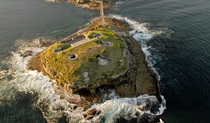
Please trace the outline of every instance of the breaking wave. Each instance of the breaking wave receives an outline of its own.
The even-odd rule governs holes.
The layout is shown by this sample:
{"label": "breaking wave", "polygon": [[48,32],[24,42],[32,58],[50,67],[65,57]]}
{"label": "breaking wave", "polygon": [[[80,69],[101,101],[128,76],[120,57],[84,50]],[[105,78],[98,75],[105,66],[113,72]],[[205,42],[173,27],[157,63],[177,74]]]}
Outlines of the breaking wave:
{"label": "breaking wave", "polygon": [[140,42],[142,50],[144,53],[146,57],[145,58],[147,62],[149,67],[153,70],[156,75],[156,79],[157,78],[159,82],[160,80],[160,76],[158,72],[155,68],[153,63],[155,63],[155,62],[152,57],[151,52],[150,54],[149,50],[151,47],[147,45],[147,41],[151,40],[154,36],[163,35],[161,34],[166,33],[166,37],[170,37],[170,36],[173,32],[168,31],[167,29],[157,30],[153,30],[153,31],[148,29],[147,26],[150,24],[146,23],[140,23],[134,20],[130,19],[126,17],[123,17],[119,15],[109,15],[114,18],[125,22],[129,24],[131,29],[133,30],[129,31],[129,35],[133,37],[136,41]]}
{"label": "breaking wave", "polygon": [[[68,122],[79,123],[97,123],[102,121],[106,123],[111,123],[116,122],[117,119],[122,118],[126,119],[128,121],[134,118],[140,121],[143,115],[147,115],[151,118],[155,118],[156,116],[161,115],[166,107],[166,101],[162,95],[162,103],[160,104],[155,96],[141,95],[137,97],[131,98],[122,98],[115,93],[115,90],[111,90],[107,93],[102,96],[102,101],[96,103],[91,106],[85,110],[81,107],[77,107],[75,103],[71,102],[78,102],[82,100],[82,96],[75,94],[71,94],[67,92],[63,89],[55,84],[55,81],[49,78],[42,73],[35,71],[31,71],[26,69],[26,65],[31,57],[37,53],[45,49],[45,47],[40,46],[40,37],[31,41],[19,40],[16,44],[17,51],[10,53],[12,54],[10,59],[11,69],[13,76],[14,76],[12,80],[15,84],[16,89],[21,92],[39,93],[38,101],[33,104],[40,109],[42,113],[44,118],[49,122],[58,122],[61,118]],[[133,29],[130,33],[137,40],[141,43],[142,49],[148,57],[150,55],[146,44],[146,40],[150,40],[154,35],[150,33],[148,29],[144,25],[146,24],[139,24],[138,22],[128,19],[129,18],[118,17],[118,19],[122,19],[131,25]],[[27,51],[28,50],[32,50],[32,56],[25,57],[21,56],[21,52]],[[154,69],[149,61],[151,60],[147,57],[147,61],[151,67]],[[7,71],[1,71],[1,75],[6,75]],[[44,40],[51,40],[49,39],[41,39]],[[156,109],[152,108],[156,106]]]}
{"label": "breaking wave", "polygon": [[119,9],[117,8],[125,2],[126,1],[117,1],[114,5],[113,9],[114,8],[115,9]]}

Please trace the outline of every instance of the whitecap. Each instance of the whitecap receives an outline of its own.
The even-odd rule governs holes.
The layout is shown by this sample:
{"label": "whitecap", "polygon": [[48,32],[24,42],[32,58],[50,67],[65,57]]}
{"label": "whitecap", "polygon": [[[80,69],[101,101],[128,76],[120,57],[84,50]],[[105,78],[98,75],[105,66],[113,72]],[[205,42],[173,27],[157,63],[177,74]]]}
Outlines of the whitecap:
{"label": "whitecap", "polygon": [[141,33],[137,33],[133,35],[133,38],[137,40],[138,41],[147,40],[151,40],[153,36],[150,34]]}
{"label": "whitecap", "polygon": [[[161,115],[166,108],[165,104],[165,100],[163,96],[161,96],[162,100],[163,100],[162,103],[158,109],[159,110],[155,113],[151,113],[151,108],[147,108],[147,110],[142,110],[147,106],[148,102],[151,104],[157,103],[158,101],[156,97],[157,96],[150,96],[146,94],[135,98],[119,98],[121,97],[116,98],[118,96],[115,96],[115,98],[105,101],[104,103],[98,104],[97,103],[92,106],[91,108],[96,108],[96,109],[101,111],[101,114],[97,116],[96,116],[90,121],[94,122],[99,121],[104,117],[106,118],[106,122],[109,123],[116,121],[116,119],[120,118],[124,118],[128,120],[130,120],[133,118],[137,118],[140,122],[141,118],[142,117],[139,117],[145,113],[150,115],[155,116]],[[114,94],[116,95],[114,91],[110,94],[112,95]],[[142,108],[139,108],[140,107]]]}

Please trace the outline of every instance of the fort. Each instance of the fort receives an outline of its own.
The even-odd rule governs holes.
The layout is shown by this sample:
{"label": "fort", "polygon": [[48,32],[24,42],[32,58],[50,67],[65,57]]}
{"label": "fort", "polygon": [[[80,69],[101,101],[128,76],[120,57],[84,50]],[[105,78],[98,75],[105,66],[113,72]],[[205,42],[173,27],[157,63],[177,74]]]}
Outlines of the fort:
{"label": "fort", "polygon": [[[147,66],[147,62],[145,61],[145,57],[138,42],[134,40],[132,36],[129,36],[129,25],[124,22],[118,20],[113,18],[104,17],[103,7],[103,3],[101,1],[101,6],[100,13],[101,17],[91,20],[89,24],[84,28],[75,33],[64,38],[58,42],[54,43],[48,47],[43,51],[32,57],[28,64],[28,69],[35,70],[42,72],[47,75],[52,79],[56,80],[56,84],[68,91],[68,92],[73,93],[85,94],[86,100],[82,105],[85,105],[96,102],[100,94],[98,91],[102,88],[115,88],[117,93],[121,96],[132,97],[144,94],[155,95],[158,97],[159,101],[161,101],[157,78],[151,69]],[[79,104],[80,106],[82,102],[78,102]]]}

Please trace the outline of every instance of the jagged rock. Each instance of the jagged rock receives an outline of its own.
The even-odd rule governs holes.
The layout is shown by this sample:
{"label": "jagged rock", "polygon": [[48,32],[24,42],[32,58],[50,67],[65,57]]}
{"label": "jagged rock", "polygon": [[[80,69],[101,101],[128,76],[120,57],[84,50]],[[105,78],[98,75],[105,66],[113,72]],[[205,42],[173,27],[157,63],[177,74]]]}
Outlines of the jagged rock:
{"label": "jagged rock", "polygon": [[77,3],[82,3],[83,4],[91,1],[89,0],[77,0]]}
{"label": "jagged rock", "polygon": [[0,71],[0,77],[5,76],[7,72],[6,70],[2,70],[4,71]]}
{"label": "jagged rock", "polygon": [[97,109],[93,108],[91,110],[90,108],[87,112],[88,115],[95,115],[97,113]]}
{"label": "jagged rock", "polygon": [[32,51],[30,50],[28,50],[20,54],[20,56],[25,57],[32,56]]}
{"label": "jagged rock", "polygon": [[83,114],[83,117],[86,118],[87,116],[87,114]]}

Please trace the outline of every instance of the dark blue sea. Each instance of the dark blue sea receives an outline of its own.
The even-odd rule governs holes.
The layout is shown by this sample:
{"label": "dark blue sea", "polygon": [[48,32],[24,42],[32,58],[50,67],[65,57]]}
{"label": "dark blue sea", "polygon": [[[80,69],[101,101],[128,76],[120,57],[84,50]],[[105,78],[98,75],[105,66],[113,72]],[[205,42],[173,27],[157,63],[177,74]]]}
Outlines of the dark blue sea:
{"label": "dark blue sea", "polygon": [[[110,9],[105,11],[105,15],[118,15],[122,17],[126,17],[140,24],[145,24],[149,32],[153,34],[153,38],[145,43],[148,45],[149,56],[155,69],[160,74],[160,87],[161,93],[166,100],[166,108],[164,112],[160,117],[165,123],[210,123],[210,31],[210,1],[206,0],[129,0],[127,1],[119,2]],[[0,123],[27,123],[34,122],[39,123],[50,122],[59,117],[56,122],[66,122],[65,117],[69,117],[74,114],[64,115],[59,109],[52,107],[53,112],[46,112],[40,102],[47,98],[50,97],[57,98],[50,92],[54,92],[50,89],[45,92],[45,88],[40,85],[50,86],[42,81],[52,81],[38,73],[29,73],[26,77],[24,66],[25,61],[17,56],[15,52],[35,41],[38,38],[48,39],[49,38],[60,39],[76,31],[86,24],[92,18],[99,16],[99,12],[75,6],[69,3],[47,3],[42,0],[0,0],[0,67],[1,71],[0,84]],[[53,105],[62,102],[54,101]],[[55,109],[59,115],[54,115]],[[45,102],[50,101],[46,99]]]}

